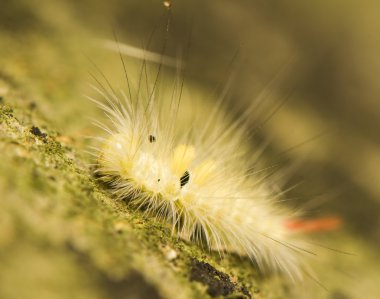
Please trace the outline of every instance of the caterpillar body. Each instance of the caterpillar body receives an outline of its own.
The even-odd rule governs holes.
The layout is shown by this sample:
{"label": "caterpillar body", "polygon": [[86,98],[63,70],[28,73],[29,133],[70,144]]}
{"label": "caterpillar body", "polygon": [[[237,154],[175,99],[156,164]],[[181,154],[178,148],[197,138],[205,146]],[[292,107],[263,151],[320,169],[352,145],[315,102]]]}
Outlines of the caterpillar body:
{"label": "caterpillar body", "polygon": [[162,221],[170,222],[174,233],[185,240],[203,243],[210,249],[220,252],[233,252],[247,256],[256,262],[260,269],[283,273],[295,280],[303,279],[305,273],[310,273],[306,257],[313,255],[305,238],[304,231],[316,229],[325,222],[310,222],[298,220],[299,213],[280,205],[279,200],[283,195],[260,169],[257,153],[246,140],[247,130],[244,124],[244,119],[232,120],[222,102],[210,104],[194,91],[186,89],[178,75],[172,83],[162,82],[161,64],[155,76],[149,76],[145,60],[137,81],[130,78],[126,72],[128,87],[125,91],[116,92],[108,82],[96,89],[103,99],[95,100],[108,117],[110,124],[100,124],[107,136],[102,138],[97,154],[97,174],[110,185],[113,193],[117,198],[127,200],[128,204]]}

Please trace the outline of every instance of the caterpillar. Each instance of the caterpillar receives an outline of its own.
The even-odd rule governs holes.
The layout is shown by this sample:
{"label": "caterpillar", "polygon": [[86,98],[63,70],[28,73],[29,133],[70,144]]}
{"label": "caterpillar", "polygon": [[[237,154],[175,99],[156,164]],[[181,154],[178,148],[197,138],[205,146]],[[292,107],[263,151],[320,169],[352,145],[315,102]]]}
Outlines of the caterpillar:
{"label": "caterpillar", "polygon": [[107,116],[110,122],[100,124],[107,135],[101,139],[96,153],[97,161],[96,174],[109,185],[116,198],[126,200],[129,205],[161,221],[171,224],[173,233],[183,240],[205,244],[209,249],[221,252],[233,252],[250,258],[262,269],[282,273],[294,280],[302,280],[305,273],[310,273],[308,257],[313,255],[304,232],[335,227],[335,219],[313,220],[299,220],[300,212],[279,204],[284,195],[265,174],[258,158],[261,148],[252,149],[252,145],[247,142],[247,128],[244,121],[251,116],[248,112],[240,118],[234,120],[227,112],[222,96],[211,104],[185,85],[179,75],[171,82],[166,82],[162,77],[162,62],[155,75],[150,74],[144,61],[138,78],[129,77],[123,58],[120,58],[124,67],[127,85],[127,90],[115,91],[109,82],[94,87],[103,100],[93,99]]}

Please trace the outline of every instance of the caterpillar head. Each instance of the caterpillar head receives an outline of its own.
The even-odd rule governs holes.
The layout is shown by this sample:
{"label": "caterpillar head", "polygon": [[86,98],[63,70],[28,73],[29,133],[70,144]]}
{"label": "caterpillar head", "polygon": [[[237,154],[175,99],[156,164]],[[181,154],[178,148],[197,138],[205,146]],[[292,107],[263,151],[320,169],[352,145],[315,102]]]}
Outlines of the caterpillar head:
{"label": "caterpillar head", "polygon": [[181,144],[173,146],[171,149],[163,149],[156,136],[151,134],[144,140],[136,136],[131,138],[130,135],[118,133],[111,136],[105,141],[99,163],[101,167],[101,172],[110,176],[118,177],[126,183],[128,187],[137,191],[142,191],[154,197],[161,197],[170,201],[175,201],[182,197],[184,193],[190,194],[207,182],[208,178],[212,175],[215,169],[215,162],[208,160],[201,162],[197,161],[195,148],[191,145]]}

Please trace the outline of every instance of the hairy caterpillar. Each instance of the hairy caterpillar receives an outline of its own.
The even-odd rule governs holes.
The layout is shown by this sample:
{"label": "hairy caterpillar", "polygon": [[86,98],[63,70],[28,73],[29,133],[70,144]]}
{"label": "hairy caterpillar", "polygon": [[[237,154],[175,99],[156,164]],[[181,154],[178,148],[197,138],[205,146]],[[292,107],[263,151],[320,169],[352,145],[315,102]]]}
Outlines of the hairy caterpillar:
{"label": "hairy caterpillar", "polygon": [[113,193],[120,199],[127,199],[131,206],[142,209],[148,214],[158,219],[171,223],[173,230],[179,237],[189,241],[204,242],[208,248],[221,252],[235,252],[253,259],[260,268],[283,273],[294,279],[302,279],[305,272],[309,273],[307,256],[312,254],[302,232],[334,226],[327,221],[298,221],[298,213],[280,205],[279,200],[283,195],[262,172],[257,153],[260,149],[253,150],[246,140],[247,131],[244,122],[249,113],[236,120],[231,119],[222,103],[223,97],[213,106],[203,101],[201,96],[183,86],[183,81],[177,76],[173,83],[163,82],[160,77],[162,62],[158,68],[156,75],[149,74],[145,61],[138,77],[135,81],[125,72],[128,89],[116,92],[108,82],[96,89],[104,101],[96,101],[110,120],[110,125],[99,124],[107,134],[102,140],[97,155],[97,174],[110,185]]}

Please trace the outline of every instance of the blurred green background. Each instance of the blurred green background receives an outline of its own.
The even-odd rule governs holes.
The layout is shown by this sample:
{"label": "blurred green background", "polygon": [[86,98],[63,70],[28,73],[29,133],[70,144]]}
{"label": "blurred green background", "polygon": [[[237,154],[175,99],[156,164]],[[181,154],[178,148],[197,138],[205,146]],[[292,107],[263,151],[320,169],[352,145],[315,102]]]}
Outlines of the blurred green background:
{"label": "blurred green background", "polygon": [[[355,281],[357,275],[362,277],[355,290],[332,292],[330,298],[354,298],[358,294],[365,298],[377,298],[380,294],[374,282],[379,281],[380,215],[380,87],[377,77],[380,73],[380,1],[251,1],[247,0],[227,1],[174,1],[172,3],[172,16],[166,55],[185,58],[185,73],[187,81],[196,83],[198,87],[209,91],[227,83],[234,73],[226,101],[233,115],[240,115],[256,98],[265,103],[264,115],[252,116],[251,126],[257,137],[269,142],[268,151],[269,160],[278,157],[288,165],[298,165],[287,185],[299,184],[291,194],[293,205],[305,205],[312,215],[338,215],[344,219],[343,232],[349,236],[346,243],[332,244],[334,248],[355,253],[362,258],[355,270],[345,267]],[[159,0],[130,1],[14,0],[3,0],[0,5],[0,95],[6,104],[27,108],[33,107],[32,117],[61,134],[78,154],[83,165],[89,162],[88,157],[82,153],[88,141],[82,136],[96,132],[89,118],[99,116],[100,112],[82,96],[91,93],[88,83],[91,79],[88,72],[95,72],[91,60],[111,79],[122,78],[122,70],[116,54],[103,50],[98,40],[114,39],[113,30],[121,42],[141,48],[149,42],[150,50],[160,52],[163,44],[167,14]],[[5,183],[3,187],[7,195],[16,193]],[[280,109],[267,121],[266,117],[280,105]],[[264,125],[257,129],[259,121],[264,121]],[[363,275],[354,272],[361,268]]]}

